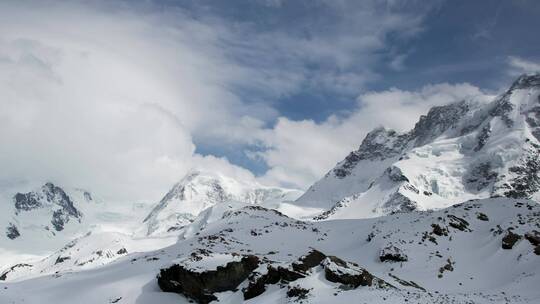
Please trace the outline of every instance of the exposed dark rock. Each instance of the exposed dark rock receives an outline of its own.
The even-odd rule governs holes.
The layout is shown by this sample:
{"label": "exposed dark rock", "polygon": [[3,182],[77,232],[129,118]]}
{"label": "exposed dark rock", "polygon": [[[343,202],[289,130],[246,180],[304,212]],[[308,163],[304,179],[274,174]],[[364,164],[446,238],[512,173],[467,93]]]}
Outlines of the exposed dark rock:
{"label": "exposed dark rock", "polygon": [[433,229],[432,233],[439,236],[448,235],[448,230],[446,228],[442,228],[439,224],[433,224],[431,225]]}
{"label": "exposed dark rock", "polygon": [[534,253],[537,255],[540,255],[540,245],[538,246],[534,249]]}
{"label": "exposed dark rock", "polygon": [[13,198],[15,205],[16,213],[30,211],[37,208],[41,208],[47,205],[53,205],[60,208],[54,210],[51,222],[56,231],[62,231],[66,223],[69,222],[70,218],[75,218],[79,219],[83,216],[75,207],[70,197],[66,194],[62,188],[58,187],[51,183],[47,183],[42,186],[40,190],[26,193],[17,193]]}
{"label": "exposed dark rock", "polygon": [[477,219],[484,221],[489,221],[489,219],[487,215],[483,213],[479,212],[478,214],[477,212]]}
{"label": "exposed dark rock", "polygon": [[454,266],[455,262],[452,261],[451,258],[448,258],[446,262],[446,264],[439,268],[438,278],[442,278],[443,277],[443,273],[446,271],[452,272],[454,270]]}
{"label": "exposed dark rock", "polygon": [[231,291],[236,289],[239,284],[248,278],[249,275],[258,267],[259,263],[258,257],[250,255],[244,257],[238,262],[230,262],[223,266],[218,266],[216,270],[210,270],[202,272],[194,272],[179,265],[175,265],[161,270],[157,278],[159,287],[166,292],[173,292],[181,294],[194,300],[198,303],[205,304],[218,299],[213,294],[217,292]]}
{"label": "exposed dark rock", "polygon": [[309,289],[306,289],[299,286],[290,286],[288,289],[287,294],[286,292],[287,297],[292,298],[303,299],[307,299],[307,297],[310,291]]}
{"label": "exposed dark rock", "polygon": [[404,149],[409,141],[409,134],[399,134],[393,130],[389,130],[382,128],[377,128],[367,134],[358,150],[350,153],[333,171],[334,175],[339,178],[343,178],[349,175],[354,167],[362,160],[380,160],[398,156]]}
{"label": "exposed dark rock", "polygon": [[450,219],[449,226],[450,226],[461,231],[470,231],[469,227],[468,229],[469,224],[467,221],[454,215],[449,214],[449,215],[446,216]]}
{"label": "exposed dark rock", "polygon": [[21,264],[17,264],[11,267],[7,270],[3,272],[0,276],[0,281],[4,281],[7,279],[7,275],[11,272],[18,268],[28,267],[32,267],[33,266],[29,264],[25,264],[23,263]]}
{"label": "exposed dark rock", "polygon": [[9,223],[8,227],[6,229],[6,236],[10,239],[15,239],[20,236],[20,232],[19,232],[17,227],[12,223]]}
{"label": "exposed dark rock", "polygon": [[411,287],[418,289],[425,292],[427,290],[413,281],[407,281],[400,278],[396,276],[391,273],[389,273],[389,276],[396,280],[398,283],[404,286]]}
{"label": "exposed dark rock", "polygon": [[540,244],[540,232],[533,230],[533,231],[525,233],[524,237],[527,240],[534,246],[539,246]]}
{"label": "exposed dark rock", "polygon": [[482,149],[489,139],[491,132],[491,126],[489,122],[488,123],[488,124],[482,128],[477,137],[477,144],[475,148],[474,149],[476,152]]}
{"label": "exposed dark rock", "polygon": [[33,192],[22,194],[24,193],[17,193],[13,198],[15,203],[15,207],[17,211],[27,211],[41,207],[42,205],[37,194]]}
{"label": "exposed dark rock", "polygon": [[418,208],[417,203],[399,192],[395,192],[385,203],[383,203],[381,207],[385,210],[390,213],[394,213],[409,212],[416,210]]}
{"label": "exposed dark rock", "polygon": [[346,262],[334,256],[328,256],[322,263],[324,270],[326,279],[331,282],[340,283],[350,288],[356,288],[360,286],[373,286],[374,284],[379,287],[392,286],[380,279],[374,276],[366,270],[354,264]]}
{"label": "exposed dark rock", "polygon": [[443,106],[432,107],[426,115],[422,115],[411,132],[411,136],[415,139],[415,146],[420,146],[426,143],[445,132],[447,130],[454,127],[461,117],[469,111],[469,104],[464,101],[459,102]]}
{"label": "exposed dark rock", "polygon": [[502,238],[502,248],[505,249],[512,249],[515,244],[522,238],[521,236],[510,231],[507,231],[506,235]]}
{"label": "exposed dark rock", "polygon": [[66,257],[58,256],[55,262],[55,265],[58,264],[62,263],[67,260],[69,260],[72,258],[67,256]]}
{"label": "exposed dark rock", "polygon": [[243,294],[245,300],[253,298],[265,292],[266,290],[266,285],[276,284],[280,282],[285,283],[295,281],[306,276],[303,273],[279,266],[277,268],[272,266],[267,266],[267,272],[264,274],[255,274],[250,277],[249,283],[247,287],[243,289]]}
{"label": "exposed dark rock", "polygon": [[294,262],[292,265],[293,270],[300,272],[305,272],[314,267],[319,265],[326,257],[326,255],[319,251],[314,249],[312,249],[308,254],[300,258],[298,262]]}
{"label": "exposed dark rock", "polygon": [[480,191],[485,188],[492,184],[496,180],[498,175],[492,168],[492,164],[489,162],[485,162],[475,165],[464,175],[465,185],[469,190],[474,191]]}
{"label": "exposed dark rock", "polygon": [[391,245],[389,245],[381,250],[379,256],[380,261],[383,262],[389,261],[390,262],[403,262],[408,260],[407,256],[402,250],[395,246]]}
{"label": "exposed dark rock", "polygon": [[121,255],[122,254],[126,254],[128,253],[127,250],[128,249],[122,248],[118,250],[117,253],[117,254]]}
{"label": "exposed dark rock", "polygon": [[530,198],[532,194],[540,190],[540,157],[537,156],[540,154],[540,148],[535,146],[529,148],[529,152],[523,161],[523,165],[516,166],[509,168],[510,172],[516,174],[515,178],[511,180],[508,186],[509,190],[504,193],[505,196],[518,199],[525,198]]}

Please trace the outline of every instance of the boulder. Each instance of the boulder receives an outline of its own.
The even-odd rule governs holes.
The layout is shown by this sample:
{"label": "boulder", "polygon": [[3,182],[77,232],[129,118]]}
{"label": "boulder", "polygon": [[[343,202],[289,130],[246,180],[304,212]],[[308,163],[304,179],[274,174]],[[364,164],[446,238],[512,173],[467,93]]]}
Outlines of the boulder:
{"label": "boulder", "polygon": [[381,250],[379,256],[380,261],[383,262],[403,262],[408,260],[408,258],[406,254],[400,249],[399,248],[392,245],[389,245]]}
{"label": "boulder", "polygon": [[510,231],[508,231],[506,235],[503,237],[502,242],[502,248],[505,249],[512,249],[515,244],[521,239],[521,236]]}
{"label": "boulder", "polygon": [[356,288],[360,286],[372,286],[375,281],[382,282],[382,280],[377,279],[370,273],[366,270],[356,265],[342,260],[334,256],[328,256],[322,263],[326,279],[331,282],[340,283],[351,288]]}
{"label": "boulder", "polygon": [[228,263],[224,266],[218,266],[216,270],[196,271],[187,268],[181,265],[176,264],[168,268],[161,269],[160,273],[157,278],[159,287],[166,292],[173,292],[181,294],[194,300],[198,303],[205,304],[218,299],[213,293],[235,290],[241,282],[247,279],[250,274],[259,266],[259,258],[253,255],[241,257],[241,261],[233,261]]}
{"label": "boulder", "polygon": [[533,246],[539,246],[540,244],[540,232],[534,230],[525,234],[525,239],[529,241]]}

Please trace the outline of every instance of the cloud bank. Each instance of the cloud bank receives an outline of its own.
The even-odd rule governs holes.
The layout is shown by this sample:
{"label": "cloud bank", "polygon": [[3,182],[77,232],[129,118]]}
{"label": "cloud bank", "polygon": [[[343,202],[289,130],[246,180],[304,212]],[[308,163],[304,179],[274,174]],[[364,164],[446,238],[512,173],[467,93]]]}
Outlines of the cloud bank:
{"label": "cloud bank", "polygon": [[[306,187],[359,144],[367,131],[380,124],[400,130],[409,128],[419,115],[433,105],[450,102],[468,95],[482,94],[477,88],[467,84],[443,84],[427,86],[416,92],[395,89],[379,92],[363,92],[366,83],[376,81],[380,77],[374,65],[388,60],[394,69],[404,69],[404,56],[397,58],[385,50],[392,39],[410,40],[422,31],[422,19],[428,9],[407,11],[402,1],[325,1],[305,2],[325,13],[331,21],[317,24],[318,14],[298,14],[298,26],[266,23],[280,19],[258,20],[257,16],[243,21],[221,16],[211,9],[163,6],[158,2],[105,2],[14,1],[0,3],[0,92],[0,139],[2,143],[0,154],[0,185],[49,180],[70,186],[85,187],[118,201],[156,200],[190,168],[197,167],[222,171],[245,178],[255,178],[251,172],[232,164],[225,158],[198,154],[194,142],[215,146],[246,148],[246,156],[258,159],[269,167],[268,172],[258,178],[270,184]],[[279,99],[302,91],[331,91],[338,95],[359,97],[355,108],[345,114],[334,115],[321,122],[310,120],[295,121],[280,114]],[[279,10],[295,2],[262,2],[266,10]],[[317,17],[312,19],[301,19],[304,15]]]}

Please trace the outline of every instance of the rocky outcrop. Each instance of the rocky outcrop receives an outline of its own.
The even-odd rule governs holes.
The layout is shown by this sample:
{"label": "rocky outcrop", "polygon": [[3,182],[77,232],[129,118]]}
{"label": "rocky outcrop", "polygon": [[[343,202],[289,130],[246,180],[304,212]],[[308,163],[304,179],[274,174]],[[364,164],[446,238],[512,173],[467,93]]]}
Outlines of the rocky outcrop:
{"label": "rocky outcrop", "polygon": [[525,239],[529,241],[533,246],[540,246],[540,232],[534,230],[524,234]]}
{"label": "rocky outcrop", "polygon": [[23,212],[30,212],[33,210],[41,208],[52,208],[52,217],[50,222],[56,231],[62,231],[71,218],[80,221],[82,214],[74,205],[72,200],[63,189],[51,183],[46,183],[37,191],[33,191],[26,193],[18,193],[13,196],[13,199],[15,207],[15,216]]}
{"label": "rocky outcrop", "polygon": [[18,238],[20,235],[20,233],[17,227],[13,223],[9,223],[8,227],[6,229],[6,235],[8,238],[13,240],[14,239]]}
{"label": "rocky outcrop", "polygon": [[371,286],[375,285],[379,287],[389,287],[390,285],[384,281],[374,276],[366,270],[353,263],[344,261],[334,256],[329,256],[320,264],[323,266],[326,280],[331,282],[343,284],[345,288],[356,288],[360,286]]}
{"label": "rocky outcrop", "polygon": [[504,237],[502,239],[502,248],[505,249],[512,249],[515,244],[523,237],[510,231],[508,231]]}
{"label": "rocky outcrop", "polygon": [[408,260],[407,256],[402,250],[395,246],[391,245],[389,245],[381,250],[379,256],[380,261],[383,262],[404,262]]}
{"label": "rocky outcrop", "polygon": [[249,255],[244,257],[239,261],[233,261],[228,263],[224,266],[218,266],[216,270],[209,270],[201,272],[191,270],[179,265],[175,265],[161,270],[157,278],[159,287],[166,292],[173,292],[181,294],[194,300],[198,303],[205,304],[218,299],[213,293],[235,290],[241,282],[247,279],[250,274],[259,266],[259,258],[253,255]]}

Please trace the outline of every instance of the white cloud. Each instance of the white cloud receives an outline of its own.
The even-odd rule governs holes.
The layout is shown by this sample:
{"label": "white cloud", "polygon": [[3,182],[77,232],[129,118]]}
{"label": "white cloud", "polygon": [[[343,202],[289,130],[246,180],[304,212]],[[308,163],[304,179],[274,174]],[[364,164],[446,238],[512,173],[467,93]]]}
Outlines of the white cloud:
{"label": "white cloud", "polygon": [[540,63],[524,59],[520,57],[514,56],[509,56],[508,59],[508,63],[510,68],[509,73],[510,75],[515,76],[525,73],[527,74],[534,73],[539,73],[540,71]]}
{"label": "white cloud", "polygon": [[[272,131],[264,128],[280,116],[270,101],[303,90],[325,89],[355,95],[364,84],[377,78],[372,69],[386,45],[389,34],[406,37],[414,36],[421,28],[422,14],[407,14],[376,2],[349,3],[334,1],[318,3],[327,6],[334,21],[327,26],[311,28],[309,21],[293,31],[289,26],[257,30],[252,24],[211,15],[194,15],[180,8],[161,8],[152,2],[133,3],[101,1],[81,2],[45,1],[0,2],[0,55],[0,142],[0,184],[28,180],[50,180],[67,185],[85,187],[118,200],[145,199],[155,200],[190,168],[200,166],[246,176],[251,174],[223,159],[195,154],[194,140],[219,145],[243,145],[263,142],[270,150],[261,155],[271,168],[266,181],[304,185],[341,156],[345,149],[357,144],[362,134],[346,128],[354,120],[332,117],[322,125],[309,121],[295,122],[282,117]],[[310,148],[305,157],[300,153],[302,146]],[[310,68],[318,66],[315,74]]]}
{"label": "white cloud", "polygon": [[[234,63],[226,59],[218,47],[219,30],[207,24],[195,21],[178,10],[173,17],[186,17],[171,21],[167,16],[128,10],[121,12],[80,4],[44,3],[51,6],[47,12],[35,8],[40,3],[1,3],[0,10],[4,25],[0,29],[0,90],[3,94],[0,104],[0,138],[3,147],[0,156],[0,182],[47,180],[89,188],[118,199],[155,199],[191,167],[217,164],[195,154],[191,135],[217,125],[222,130],[247,128],[268,117],[264,106],[246,106],[227,88],[243,80],[245,76]],[[236,121],[239,115],[247,115],[241,124]]]}
{"label": "white cloud", "polygon": [[358,147],[367,132],[380,125],[400,131],[406,131],[412,128],[420,115],[425,113],[433,106],[446,104],[473,96],[480,98],[490,98],[476,87],[469,84],[444,84],[428,85],[417,91],[406,91],[394,88],[386,91],[366,93],[358,97],[358,108],[345,117],[331,117],[326,121],[318,124],[310,120],[294,121],[285,118],[281,118],[273,129],[267,132],[264,142],[269,149],[256,154],[266,161],[271,168],[263,178],[268,181],[283,182],[303,188],[308,186],[323,175],[350,152]]}

